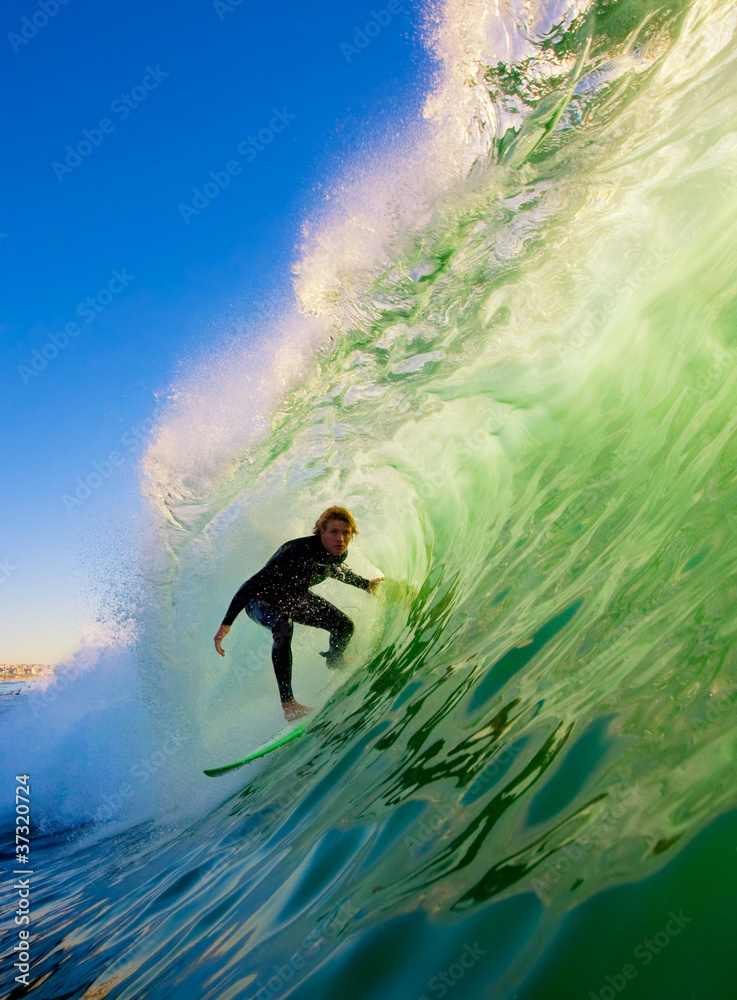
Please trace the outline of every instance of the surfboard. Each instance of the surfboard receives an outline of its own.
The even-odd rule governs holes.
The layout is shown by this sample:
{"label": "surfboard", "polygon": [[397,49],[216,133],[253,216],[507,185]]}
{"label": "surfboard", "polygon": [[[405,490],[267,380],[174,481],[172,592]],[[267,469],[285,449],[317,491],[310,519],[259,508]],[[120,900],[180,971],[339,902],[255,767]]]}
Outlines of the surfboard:
{"label": "surfboard", "polygon": [[238,768],[275,750],[302,736],[306,730],[307,725],[303,723],[269,743],[258,748],[242,759],[230,764],[210,769],[204,770],[205,775],[213,777],[218,776]]}

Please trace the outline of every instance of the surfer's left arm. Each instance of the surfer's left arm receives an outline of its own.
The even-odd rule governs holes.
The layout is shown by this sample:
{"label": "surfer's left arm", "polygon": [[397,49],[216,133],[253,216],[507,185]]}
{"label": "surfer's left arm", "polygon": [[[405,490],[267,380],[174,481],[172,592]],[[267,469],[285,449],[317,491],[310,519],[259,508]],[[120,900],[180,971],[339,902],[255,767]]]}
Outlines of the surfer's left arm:
{"label": "surfer's left arm", "polygon": [[340,565],[334,571],[333,576],[340,581],[364,590],[375,595],[379,585],[385,578],[382,576],[369,580],[360,576],[349,569]]}

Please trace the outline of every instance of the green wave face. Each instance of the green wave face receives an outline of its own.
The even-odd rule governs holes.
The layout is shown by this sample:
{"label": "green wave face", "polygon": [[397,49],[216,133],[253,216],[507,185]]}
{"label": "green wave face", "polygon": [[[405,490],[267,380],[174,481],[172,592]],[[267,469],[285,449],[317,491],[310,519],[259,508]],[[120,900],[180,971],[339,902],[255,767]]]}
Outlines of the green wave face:
{"label": "green wave face", "polygon": [[[312,304],[330,333],[274,412],[269,432],[201,485],[171,483],[168,585],[185,603],[170,624],[186,642],[194,613],[218,620],[231,593],[210,595],[211,581],[270,554],[283,539],[309,531],[313,514],[332,502],[346,503],[357,517],[356,568],[372,563],[388,577],[375,614],[360,604],[356,667],[318,712],[303,740],[279,753],[232,805],[233,824],[251,816],[262,862],[289,847],[295,866],[264,903],[255,888],[243,900],[261,942],[257,967],[270,968],[326,914],[342,914],[321,953],[334,983],[349,989],[345,941],[359,941],[364,986],[351,983],[352,996],[367,996],[405,973],[371,979],[373,961],[387,970],[385,927],[405,918],[408,947],[431,947],[407,914],[447,927],[459,945],[494,925],[494,906],[506,900],[518,944],[548,920],[550,928],[605,889],[655,877],[693,837],[735,804],[737,578],[735,574],[737,253],[737,87],[734,7],[725,3],[604,2],[566,6],[553,18],[504,22],[530,43],[527,58],[489,65],[467,84],[487,110],[473,166],[435,199],[422,225],[394,230],[361,281],[336,281]],[[224,988],[239,982],[237,967],[225,961],[217,982]],[[597,985],[573,971],[570,996]],[[625,929],[607,931],[626,955],[632,951]],[[523,982],[524,968],[510,961],[510,981]],[[202,725],[210,756],[218,739]]]}

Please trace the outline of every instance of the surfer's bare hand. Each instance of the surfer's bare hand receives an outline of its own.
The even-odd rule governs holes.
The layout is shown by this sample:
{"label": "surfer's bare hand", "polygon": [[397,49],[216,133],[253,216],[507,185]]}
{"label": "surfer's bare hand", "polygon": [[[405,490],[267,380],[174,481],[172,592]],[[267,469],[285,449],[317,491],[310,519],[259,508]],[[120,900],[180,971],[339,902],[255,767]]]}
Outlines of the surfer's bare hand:
{"label": "surfer's bare hand", "polygon": [[214,638],[214,642],[216,650],[221,656],[225,656],[225,652],[222,648],[221,641],[230,630],[230,626],[221,625],[217,633]]}
{"label": "surfer's bare hand", "polygon": [[297,720],[307,715],[311,711],[310,707],[301,705],[294,700],[286,702],[281,702],[284,713],[285,720],[289,722]]}
{"label": "surfer's bare hand", "polygon": [[375,594],[378,589],[379,585],[386,579],[382,576],[369,580],[368,593]]}

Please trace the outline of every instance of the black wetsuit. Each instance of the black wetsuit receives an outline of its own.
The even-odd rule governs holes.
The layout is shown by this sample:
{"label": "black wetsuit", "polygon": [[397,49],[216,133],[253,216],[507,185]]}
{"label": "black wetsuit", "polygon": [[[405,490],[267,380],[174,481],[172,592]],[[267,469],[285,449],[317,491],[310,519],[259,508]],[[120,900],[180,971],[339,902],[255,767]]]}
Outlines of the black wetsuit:
{"label": "black wetsuit", "polygon": [[347,554],[332,555],[324,547],[318,534],[289,541],[282,545],[261,570],[243,584],[232,600],[222,624],[229,627],[242,609],[255,621],[270,629],[273,635],[272,660],[282,702],[290,701],[294,698],[291,687],[292,654],[291,643],[294,622],[328,630],[330,634],[330,646],[326,656],[329,666],[339,660],[353,633],[353,622],[341,611],[325,600],[310,592],[309,588],[330,577],[365,590],[369,589],[369,582],[343,566]]}

